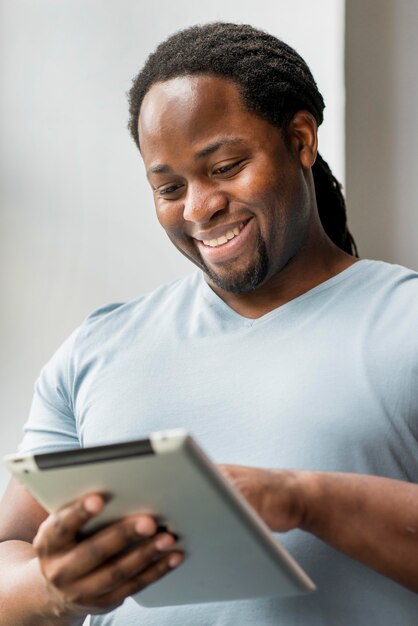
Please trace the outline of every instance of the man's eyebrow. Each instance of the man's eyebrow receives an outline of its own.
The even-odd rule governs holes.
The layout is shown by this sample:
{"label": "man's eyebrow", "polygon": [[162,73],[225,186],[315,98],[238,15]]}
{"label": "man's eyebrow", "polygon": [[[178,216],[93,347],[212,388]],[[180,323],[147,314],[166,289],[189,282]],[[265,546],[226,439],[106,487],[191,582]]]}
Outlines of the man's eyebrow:
{"label": "man's eyebrow", "polygon": [[147,171],[147,175],[152,174],[166,173],[170,173],[173,169],[169,166],[164,164],[160,164],[150,167]]}
{"label": "man's eyebrow", "polygon": [[195,154],[195,159],[199,159],[207,156],[211,154],[220,148],[226,145],[233,145],[242,144],[243,140],[239,138],[235,138],[225,137],[226,138],[221,138],[215,142],[210,144]]}
{"label": "man's eyebrow", "polygon": [[[221,138],[214,142],[206,146],[202,149],[197,152],[195,156],[196,160],[203,158],[211,154],[220,148],[226,145],[238,145],[244,143],[243,139],[239,138],[235,138],[225,137],[226,138]],[[168,165],[164,164],[159,164],[150,167],[147,171],[147,175],[152,174],[161,174],[170,173],[174,170]]]}

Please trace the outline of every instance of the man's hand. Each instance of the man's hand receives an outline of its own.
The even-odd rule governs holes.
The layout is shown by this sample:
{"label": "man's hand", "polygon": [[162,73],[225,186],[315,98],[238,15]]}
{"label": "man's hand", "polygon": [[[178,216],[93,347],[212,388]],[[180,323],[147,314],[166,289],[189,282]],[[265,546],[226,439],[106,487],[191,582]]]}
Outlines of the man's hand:
{"label": "man's hand", "polygon": [[126,597],[135,593],[158,580],[179,564],[183,558],[181,552],[172,550],[176,539],[169,533],[157,533],[156,521],[150,516],[142,515],[126,518],[81,541],[76,540],[77,534],[88,520],[101,511],[105,505],[102,496],[93,494],[71,504],[52,514],[41,524],[33,543],[51,600],[51,613],[58,617],[70,616],[77,618],[90,614],[105,613],[122,603]]}
{"label": "man's hand", "polygon": [[285,470],[276,470],[264,469],[234,465],[219,465],[218,467],[222,472],[242,494],[271,529],[278,532],[284,532],[303,525],[303,520],[305,512],[300,490],[300,482],[298,478],[299,473]]}
{"label": "man's hand", "polygon": [[360,474],[259,469],[232,465],[220,465],[220,469],[240,491],[272,530],[282,532],[298,527],[315,535],[338,550],[418,593],[418,485],[404,481]]}

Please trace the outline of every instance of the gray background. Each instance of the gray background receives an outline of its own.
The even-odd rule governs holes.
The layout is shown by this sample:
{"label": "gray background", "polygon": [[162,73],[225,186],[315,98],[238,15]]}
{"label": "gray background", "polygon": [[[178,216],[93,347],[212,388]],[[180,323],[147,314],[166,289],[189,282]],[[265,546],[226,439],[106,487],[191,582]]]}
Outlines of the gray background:
{"label": "gray background", "polygon": [[[190,24],[217,19],[246,22],[266,29],[292,44],[308,61],[327,102],[326,121],[320,132],[321,151],[341,179],[344,175],[344,4],[342,0],[221,1],[200,4],[189,0],[146,2],[135,0],[0,0],[0,133],[1,185],[0,189],[1,275],[3,300],[1,309],[0,456],[14,450],[21,436],[21,429],[29,408],[33,384],[42,364],[89,311],[107,302],[126,300],[189,271],[193,267],[174,249],[157,223],[139,155],[125,128],[128,119],[125,92],[150,51],[171,32]],[[0,468],[0,492],[7,482],[7,472]]]}
{"label": "gray background", "polygon": [[346,178],[349,219],[362,255],[399,263],[418,271],[418,213],[417,209],[418,189],[418,69],[418,0],[346,0]]}

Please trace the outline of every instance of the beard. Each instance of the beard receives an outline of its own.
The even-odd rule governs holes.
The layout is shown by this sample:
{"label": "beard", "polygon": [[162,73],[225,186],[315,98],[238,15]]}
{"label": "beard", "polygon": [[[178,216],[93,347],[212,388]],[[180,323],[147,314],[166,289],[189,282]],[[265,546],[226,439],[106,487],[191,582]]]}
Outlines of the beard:
{"label": "beard", "polygon": [[225,268],[222,274],[218,274],[207,266],[202,257],[200,257],[202,268],[210,280],[217,286],[223,290],[233,293],[245,293],[250,292],[257,288],[265,279],[268,273],[269,267],[269,262],[266,245],[259,232],[257,238],[256,254],[251,264],[244,270],[239,271],[232,268],[228,269],[228,264],[225,264]]}

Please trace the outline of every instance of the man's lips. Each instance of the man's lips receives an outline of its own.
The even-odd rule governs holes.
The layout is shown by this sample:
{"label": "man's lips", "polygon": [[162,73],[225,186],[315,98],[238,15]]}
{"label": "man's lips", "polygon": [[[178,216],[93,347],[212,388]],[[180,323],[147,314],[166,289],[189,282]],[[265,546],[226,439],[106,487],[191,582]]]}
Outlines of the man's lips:
{"label": "man's lips", "polygon": [[[247,242],[255,231],[255,220],[251,218],[246,221],[240,223],[244,225],[239,232],[239,234],[219,245],[213,246],[205,244],[202,240],[196,240],[199,251],[204,261],[217,262],[229,261],[236,257],[243,252]],[[223,234],[225,231],[223,228]]]}
{"label": "man's lips", "polygon": [[217,239],[234,230],[241,227],[247,223],[250,218],[246,218],[229,224],[222,224],[216,227],[206,231],[200,231],[192,235],[193,238],[199,241],[205,241],[205,242]]}

